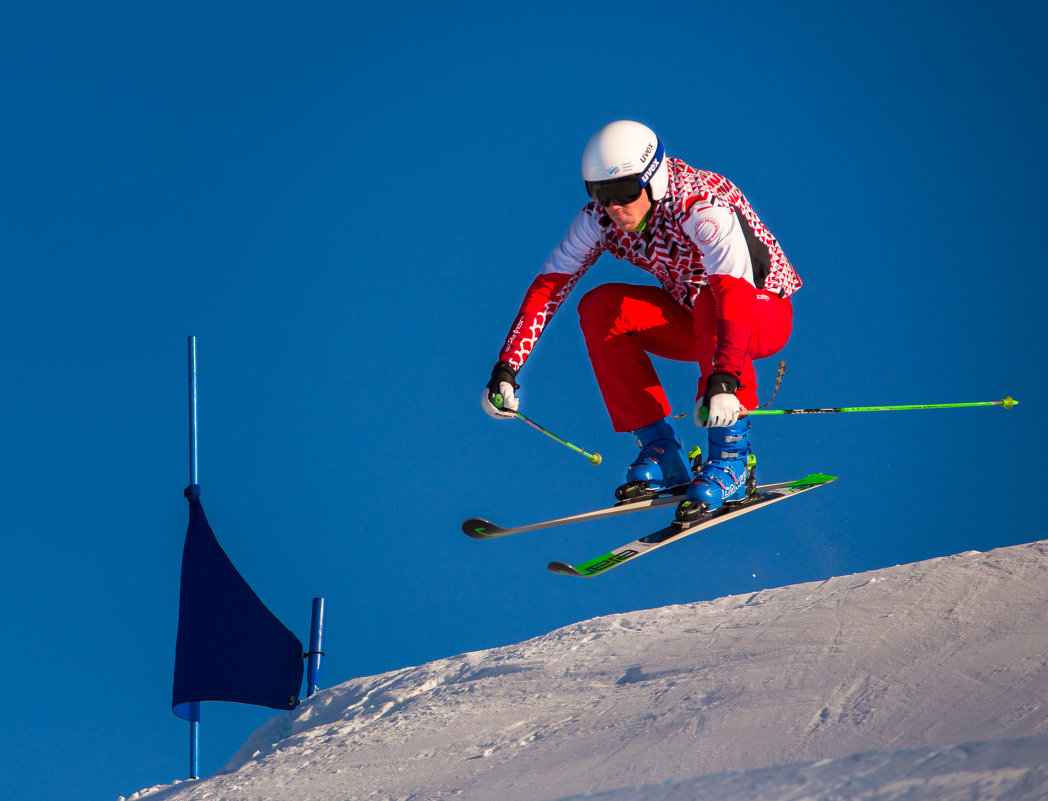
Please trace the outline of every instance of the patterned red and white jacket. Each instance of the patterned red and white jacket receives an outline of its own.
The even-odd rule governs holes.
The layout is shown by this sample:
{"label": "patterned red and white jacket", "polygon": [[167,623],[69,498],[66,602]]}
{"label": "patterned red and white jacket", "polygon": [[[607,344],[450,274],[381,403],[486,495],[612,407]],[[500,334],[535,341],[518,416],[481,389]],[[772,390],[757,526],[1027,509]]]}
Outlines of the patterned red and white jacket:
{"label": "patterned red and white jacket", "polygon": [[749,336],[748,313],[756,290],[788,297],[803,284],[771,232],[760,220],[740,190],[724,176],[668,158],[669,182],[667,195],[653,207],[643,231],[626,233],[617,227],[594,200],[579,212],[564,238],[550,256],[528,290],[498,358],[521,369],[548,323],[584,274],[605,251],[652,274],[672,297],[685,308],[691,308],[699,292],[712,291],[717,305],[718,332],[728,333],[723,326],[733,329],[730,336],[719,336],[713,369],[739,374]]}

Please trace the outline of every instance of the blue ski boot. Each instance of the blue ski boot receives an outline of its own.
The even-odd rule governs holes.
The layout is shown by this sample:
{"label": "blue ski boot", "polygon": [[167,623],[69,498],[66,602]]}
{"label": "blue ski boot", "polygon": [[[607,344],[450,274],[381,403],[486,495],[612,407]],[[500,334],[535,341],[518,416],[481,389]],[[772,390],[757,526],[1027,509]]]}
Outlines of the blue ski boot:
{"label": "blue ski boot", "polygon": [[740,502],[756,492],[755,464],[756,460],[749,443],[749,421],[744,419],[729,427],[709,428],[709,458],[697,469],[695,478],[687,488],[687,499],[678,506],[676,517],[679,522],[686,523],[692,522],[728,503]]}
{"label": "blue ski boot", "polygon": [[616,489],[615,494],[620,502],[629,502],[651,497],[674,488],[687,484],[691,477],[681,452],[682,444],[674,429],[667,420],[663,419],[635,431],[641,451],[637,458],[627,469],[626,483]]}

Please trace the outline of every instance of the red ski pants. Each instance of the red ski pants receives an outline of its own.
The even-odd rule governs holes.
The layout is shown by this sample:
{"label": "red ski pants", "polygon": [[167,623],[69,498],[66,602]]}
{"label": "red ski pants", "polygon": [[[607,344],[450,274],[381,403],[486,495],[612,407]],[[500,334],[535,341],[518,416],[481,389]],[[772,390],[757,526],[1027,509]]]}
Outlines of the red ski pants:
{"label": "red ski pants", "polygon": [[[698,295],[694,310],[689,310],[678,304],[668,292],[658,287],[612,283],[599,286],[585,295],[578,304],[581,326],[594,372],[614,428],[618,432],[634,431],[669,415],[671,408],[648,354],[679,361],[696,362],[701,370],[697,398],[705,394],[707,377],[712,374],[716,347],[716,309],[712,292],[707,289]],[[756,294],[748,352],[744,359],[737,396],[744,408],[753,409],[758,405],[755,374],[752,360],[771,356],[785,345],[792,330],[792,305],[789,299],[755,289]]]}

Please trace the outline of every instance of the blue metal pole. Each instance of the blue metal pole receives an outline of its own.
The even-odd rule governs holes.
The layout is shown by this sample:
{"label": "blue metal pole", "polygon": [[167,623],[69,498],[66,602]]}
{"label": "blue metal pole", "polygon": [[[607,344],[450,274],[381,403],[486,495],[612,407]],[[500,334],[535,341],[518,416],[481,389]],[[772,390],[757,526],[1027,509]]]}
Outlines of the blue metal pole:
{"label": "blue metal pole", "polygon": [[190,485],[198,484],[198,448],[197,425],[197,370],[196,347],[196,337],[191,335],[188,340],[189,374],[189,424],[190,446]]}
{"label": "blue metal pole", "polygon": [[[196,336],[188,336],[189,387],[189,426],[190,448],[190,484],[195,486],[199,484],[198,469],[197,398],[197,375]],[[199,740],[200,718],[200,703],[196,701],[190,703],[190,779],[199,779]]]}
{"label": "blue metal pole", "polygon": [[319,690],[319,683],[322,667],[323,647],[324,609],[325,598],[313,598],[312,617],[307,675],[307,698]]}
{"label": "blue metal pole", "polygon": [[190,703],[190,707],[192,719],[190,722],[190,765],[189,778],[194,780],[199,778],[199,731],[200,703],[195,701]]}

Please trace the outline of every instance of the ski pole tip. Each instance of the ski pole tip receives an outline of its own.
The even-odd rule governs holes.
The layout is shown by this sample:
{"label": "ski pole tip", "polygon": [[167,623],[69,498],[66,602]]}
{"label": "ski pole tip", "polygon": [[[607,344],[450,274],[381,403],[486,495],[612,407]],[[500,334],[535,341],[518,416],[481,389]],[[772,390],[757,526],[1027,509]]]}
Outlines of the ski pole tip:
{"label": "ski pole tip", "polygon": [[1006,409],[1009,409],[1018,404],[1019,402],[1008,396],[1001,401],[1001,405]]}
{"label": "ski pole tip", "polygon": [[590,462],[595,465],[599,465],[602,461],[602,456],[598,453],[590,455]]}

